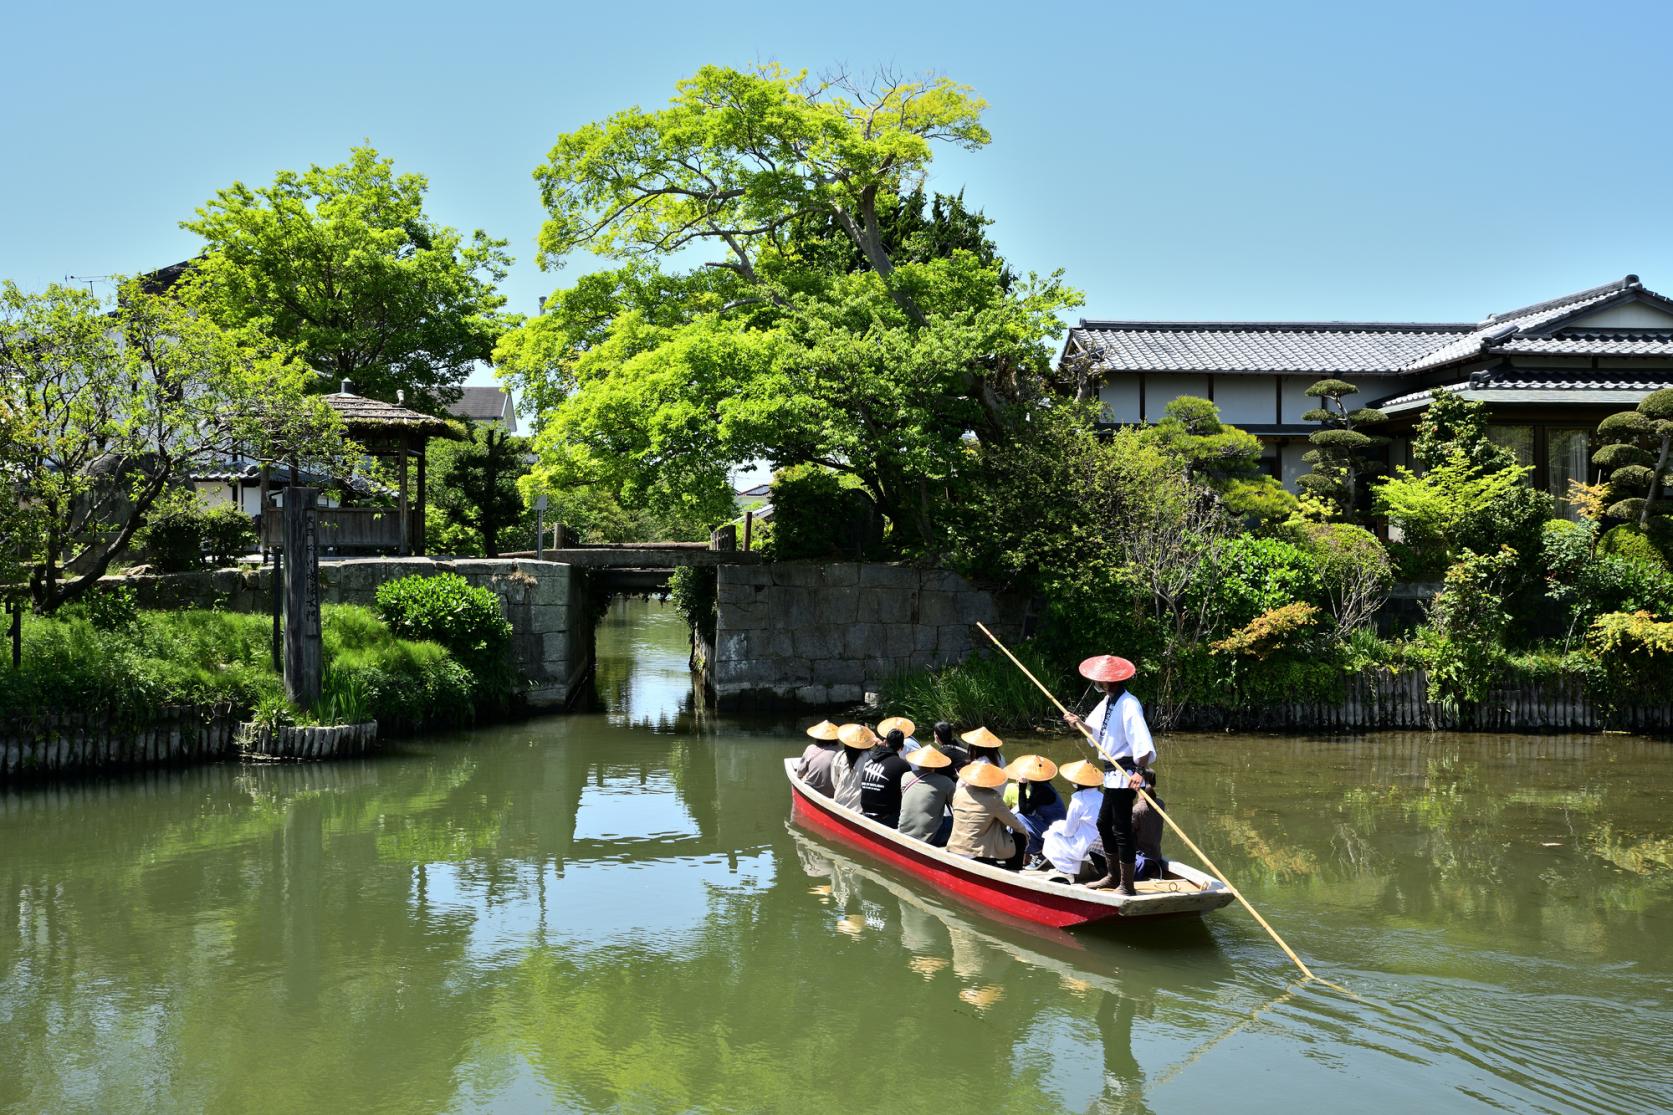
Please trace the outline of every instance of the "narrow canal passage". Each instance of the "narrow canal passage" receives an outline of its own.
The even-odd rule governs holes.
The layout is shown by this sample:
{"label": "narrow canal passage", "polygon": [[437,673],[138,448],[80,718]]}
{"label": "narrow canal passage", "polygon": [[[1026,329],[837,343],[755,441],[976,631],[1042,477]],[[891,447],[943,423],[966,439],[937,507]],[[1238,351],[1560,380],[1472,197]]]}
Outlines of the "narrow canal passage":
{"label": "narrow canal passage", "polygon": [[1196,923],[1080,938],[1010,930],[969,912],[876,865],[791,830],[779,758],[799,748],[794,725],[706,717],[691,699],[685,635],[671,608],[620,604],[599,630],[598,710],[407,744],[394,756],[341,765],[211,768],[0,794],[0,1111],[679,1111],[1116,1111],[1663,1110],[1673,1107],[1673,820],[1673,748],[1632,738],[1381,736],[1349,741],[1219,737],[1164,738],[1162,791],[1182,821],[1316,968],[1360,997],[1292,986],[1285,960],[1235,908]]}

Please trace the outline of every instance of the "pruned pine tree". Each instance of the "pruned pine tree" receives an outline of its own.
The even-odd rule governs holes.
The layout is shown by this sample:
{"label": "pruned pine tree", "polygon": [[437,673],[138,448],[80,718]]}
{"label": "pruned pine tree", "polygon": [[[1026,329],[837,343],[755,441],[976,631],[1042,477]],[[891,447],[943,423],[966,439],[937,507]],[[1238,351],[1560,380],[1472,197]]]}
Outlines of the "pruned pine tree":
{"label": "pruned pine tree", "polygon": [[1364,432],[1363,427],[1373,426],[1387,420],[1383,412],[1372,408],[1349,409],[1344,399],[1358,391],[1357,387],[1343,380],[1327,378],[1314,383],[1305,391],[1308,396],[1319,400],[1319,406],[1305,413],[1303,419],[1318,423],[1321,427],[1308,438],[1312,448],[1302,457],[1312,470],[1298,478],[1297,483],[1308,493],[1334,506],[1343,517],[1351,518],[1355,515],[1364,480],[1380,470],[1380,465],[1369,456],[1370,451],[1383,443],[1384,439]]}
{"label": "pruned pine tree", "polygon": [[1670,452],[1673,448],[1673,387],[1652,392],[1633,410],[1612,415],[1602,421],[1597,431],[1604,444],[1593,456],[1593,463],[1608,470],[1608,516],[1637,523],[1642,530],[1649,527],[1653,518],[1673,516],[1673,504],[1665,498],[1673,473],[1669,471]]}

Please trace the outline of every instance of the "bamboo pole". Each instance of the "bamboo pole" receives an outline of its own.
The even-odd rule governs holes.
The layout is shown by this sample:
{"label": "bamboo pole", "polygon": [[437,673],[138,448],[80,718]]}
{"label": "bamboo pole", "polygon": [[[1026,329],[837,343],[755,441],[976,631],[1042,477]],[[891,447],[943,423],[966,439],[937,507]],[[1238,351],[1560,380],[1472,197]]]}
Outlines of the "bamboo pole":
{"label": "bamboo pole", "polygon": [[[1172,818],[1168,812],[1162,809],[1141,786],[1136,791],[1198,858],[1201,862],[1232,894],[1283,951],[1308,980],[1319,979],[1243,895]],[[1038,688],[1066,718],[1070,715],[1069,711],[1009,649],[980,621],[977,626],[1011,662]],[[1077,726],[1090,746],[1108,761],[1113,762],[1110,756],[1104,752],[1089,729],[1077,720]],[[1114,851],[1106,849],[1106,855]]]}

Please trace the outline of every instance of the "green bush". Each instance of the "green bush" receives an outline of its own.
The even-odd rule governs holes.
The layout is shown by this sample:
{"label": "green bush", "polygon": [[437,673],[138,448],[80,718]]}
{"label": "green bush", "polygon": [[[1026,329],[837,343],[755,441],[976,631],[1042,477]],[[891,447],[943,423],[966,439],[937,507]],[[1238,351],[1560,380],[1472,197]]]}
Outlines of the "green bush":
{"label": "green bush", "polygon": [[203,546],[215,567],[222,567],[234,564],[238,558],[256,548],[258,538],[254,520],[236,504],[222,504],[206,510],[202,516]]}
{"label": "green bush", "polygon": [[819,465],[804,464],[778,471],[771,482],[772,532],[764,551],[774,560],[798,560],[839,557],[855,560],[877,553],[881,537],[876,535],[880,520],[870,499],[853,481]]}
{"label": "green bush", "polygon": [[669,599],[693,630],[700,632],[705,641],[712,642],[715,636],[717,616],[717,577],[715,569],[683,566],[670,571]]}
{"label": "green bush", "polygon": [[478,685],[474,674],[437,642],[400,638],[368,608],[339,605],[324,608],[321,621],[325,656],[321,703],[315,714],[326,722],[353,722],[376,718],[382,731],[396,732],[470,723],[475,716]]}
{"label": "green bush", "polygon": [[[1593,551],[1594,525],[1555,520],[1546,525],[1542,541],[1542,556],[1547,584],[1546,596],[1566,610],[1571,638],[1605,613],[1646,611],[1654,615],[1673,616],[1673,574],[1660,562],[1659,555],[1645,559],[1637,556],[1645,540],[1634,532],[1616,536],[1617,543],[1607,551],[1601,539]],[[1605,540],[1624,528],[1617,527],[1604,536]]]}
{"label": "green bush", "polygon": [[1598,554],[1619,556],[1666,569],[1669,565],[1667,556],[1647,532],[1635,523],[1627,523],[1612,527],[1598,539],[1597,550]]}
{"label": "green bush", "polygon": [[504,615],[498,596],[489,589],[473,586],[459,574],[445,573],[431,576],[410,576],[380,584],[375,597],[377,613],[400,638],[433,642],[446,649],[475,678],[478,698],[485,702],[503,701],[512,691],[515,676],[510,661],[511,625]]}
{"label": "green bush", "polygon": [[1245,535],[1229,540],[1203,568],[1190,594],[1209,613],[1213,633],[1224,634],[1240,629],[1260,615],[1295,602],[1320,603],[1323,593],[1318,563],[1309,552],[1292,543],[1278,538]]}
{"label": "green bush", "polygon": [[206,556],[217,566],[232,564],[236,558],[255,548],[257,536],[253,520],[235,504],[222,504],[211,508],[204,505],[194,492],[182,490],[171,493],[157,504],[147,516],[145,526],[137,533],[136,542],[148,563],[161,572],[184,572],[202,568]]}
{"label": "green bush", "polygon": [[1446,572],[1444,588],[1431,604],[1429,622],[1418,630],[1414,651],[1429,673],[1429,700],[1456,708],[1472,706],[1483,700],[1502,671],[1507,655],[1502,641],[1511,618],[1504,606],[1504,588],[1514,575],[1519,557],[1511,547],[1502,547],[1495,553],[1480,555],[1468,550]]}
{"label": "green bush", "polygon": [[1393,581],[1393,566],[1387,551],[1371,531],[1346,523],[1307,523],[1300,528],[1301,543],[1315,563],[1324,604],[1334,619],[1339,636],[1344,637],[1365,626],[1386,600]]}

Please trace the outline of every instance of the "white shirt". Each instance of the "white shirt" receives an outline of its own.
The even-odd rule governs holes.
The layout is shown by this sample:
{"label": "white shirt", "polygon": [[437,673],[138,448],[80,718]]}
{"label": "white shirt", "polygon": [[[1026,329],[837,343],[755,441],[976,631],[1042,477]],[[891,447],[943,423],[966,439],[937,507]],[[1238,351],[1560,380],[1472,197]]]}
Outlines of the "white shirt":
{"label": "white shirt", "polygon": [[1069,802],[1065,819],[1053,823],[1043,835],[1043,853],[1059,871],[1072,877],[1077,873],[1090,851],[1101,848],[1096,822],[1102,805],[1103,791],[1096,788],[1083,788],[1073,793]]}
{"label": "white shirt", "polygon": [[1124,691],[1115,702],[1114,715],[1110,715],[1110,699],[1106,696],[1084,720],[1093,733],[1106,760],[1128,759],[1136,766],[1153,765],[1156,752],[1140,701],[1129,692]]}

